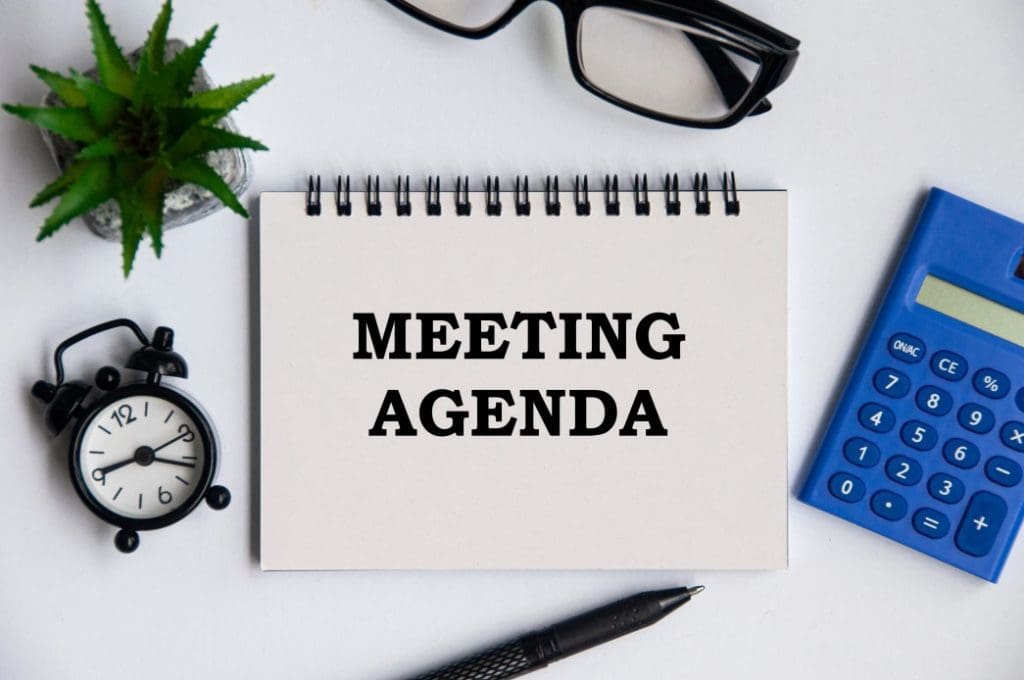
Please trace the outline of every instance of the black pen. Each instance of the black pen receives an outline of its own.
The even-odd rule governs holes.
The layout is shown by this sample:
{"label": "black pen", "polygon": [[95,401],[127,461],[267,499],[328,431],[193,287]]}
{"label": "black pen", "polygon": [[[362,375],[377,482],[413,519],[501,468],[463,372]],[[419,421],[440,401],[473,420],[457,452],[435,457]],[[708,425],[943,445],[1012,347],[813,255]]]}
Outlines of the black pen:
{"label": "black pen", "polygon": [[515,640],[426,674],[418,676],[413,680],[503,680],[519,676],[544,667],[553,662],[651,625],[688,602],[695,595],[703,591],[703,585],[640,593],[582,614],[542,630],[527,634]]}

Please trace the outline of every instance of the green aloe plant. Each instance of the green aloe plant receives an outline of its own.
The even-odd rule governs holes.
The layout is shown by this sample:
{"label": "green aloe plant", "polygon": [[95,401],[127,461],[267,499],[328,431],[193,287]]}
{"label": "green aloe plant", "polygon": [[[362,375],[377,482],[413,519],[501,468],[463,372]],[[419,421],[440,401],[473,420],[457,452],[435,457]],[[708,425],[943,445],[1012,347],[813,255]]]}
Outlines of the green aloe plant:
{"label": "green aloe plant", "polygon": [[125,278],[130,272],[141,240],[147,234],[158,258],[162,252],[164,198],[170,189],[188,182],[209,190],[222,204],[245,217],[249,215],[220,175],[205,160],[209,152],[226,149],[267,150],[260,142],[219,127],[218,122],[274,77],[269,74],[201,92],[193,92],[193,81],[218,28],[214,25],[199,39],[170,58],[167,52],[167,35],[172,13],[171,0],[165,1],[140,52],[137,65],[132,66],[119,47],[96,0],[86,0],[87,15],[96,63],[96,79],[71,70],[67,76],[36,66],[29,67],[59,98],[63,106],[38,107],[4,104],[3,109],[74,143],[78,151],[60,177],[39,192],[29,205],[34,208],[59,197],[59,203],[40,228],[37,240],[48,238],[68,222],[113,198],[121,215],[122,265]]}

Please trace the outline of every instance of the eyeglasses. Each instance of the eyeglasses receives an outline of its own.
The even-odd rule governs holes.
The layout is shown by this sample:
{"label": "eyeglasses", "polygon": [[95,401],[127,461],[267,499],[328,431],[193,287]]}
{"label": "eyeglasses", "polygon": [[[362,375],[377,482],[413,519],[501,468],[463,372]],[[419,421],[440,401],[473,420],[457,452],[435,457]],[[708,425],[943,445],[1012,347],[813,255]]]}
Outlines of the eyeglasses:
{"label": "eyeglasses", "polygon": [[[664,122],[699,128],[726,128],[748,116],[763,114],[772,108],[766,96],[788,78],[797,60],[799,41],[716,0],[550,0],[563,12],[571,69],[577,81],[588,91],[627,110]],[[499,31],[535,0],[388,0],[391,4],[430,25],[461,37],[480,39]]]}

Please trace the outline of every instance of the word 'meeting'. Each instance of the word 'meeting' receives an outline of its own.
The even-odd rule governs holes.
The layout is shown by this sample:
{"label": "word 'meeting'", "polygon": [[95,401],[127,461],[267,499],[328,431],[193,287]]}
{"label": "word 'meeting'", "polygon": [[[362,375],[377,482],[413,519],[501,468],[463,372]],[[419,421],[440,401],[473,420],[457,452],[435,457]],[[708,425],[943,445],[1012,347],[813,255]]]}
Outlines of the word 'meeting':
{"label": "word 'meeting'", "polygon": [[[651,312],[634,320],[632,313],[555,313],[545,312],[486,313],[388,313],[382,325],[374,313],[356,313],[357,348],[352,357],[358,360],[440,360],[444,359],[499,360],[508,358],[578,360],[626,359],[636,352],[650,360],[680,359],[682,344],[686,339],[675,313]],[[645,423],[644,436],[668,436],[649,389],[638,389],[620,427],[615,428],[620,410],[613,395],[599,389],[521,389],[516,396],[510,389],[472,389],[470,393],[476,415],[467,431],[470,415],[459,389],[436,389],[423,396],[416,412],[423,431],[434,436],[538,436],[542,430],[551,436],[562,435],[563,411],[571,411],[572,419],[567,436],[595,436],[614,431],[621,436],[638,436],[637,423]],[[415,436],[419,433],[399,390],[388,389],[368,435],[387,436],[389,424],[395,436]],[[522,418],[509,415],[518,405]],[[571,408],[562,409],[562,400],[571,401]]]}

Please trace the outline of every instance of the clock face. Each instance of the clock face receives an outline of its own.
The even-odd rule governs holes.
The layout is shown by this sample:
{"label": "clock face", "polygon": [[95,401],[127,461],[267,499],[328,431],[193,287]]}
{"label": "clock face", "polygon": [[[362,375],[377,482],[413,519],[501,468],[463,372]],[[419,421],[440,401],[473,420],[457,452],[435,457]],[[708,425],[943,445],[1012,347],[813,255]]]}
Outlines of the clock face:
{"label": "clock face", "polygon": [[73,453],[72,465],[83,491],[101,508],[117,516],[143,522],[189,511],[210,480],[209,428],[198,420],[202,417],[179,397],[172,398],[159,394],[169,392],[162,388],[145,386],[140,390],[129,387],[123,396],[101,405],[83,425],[77,438],[78,450]]}

